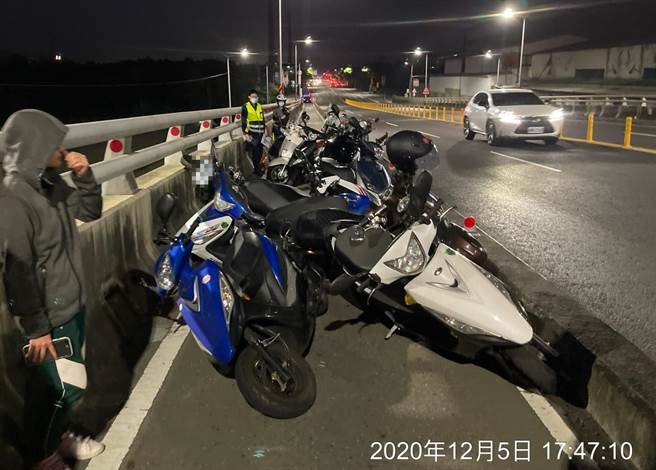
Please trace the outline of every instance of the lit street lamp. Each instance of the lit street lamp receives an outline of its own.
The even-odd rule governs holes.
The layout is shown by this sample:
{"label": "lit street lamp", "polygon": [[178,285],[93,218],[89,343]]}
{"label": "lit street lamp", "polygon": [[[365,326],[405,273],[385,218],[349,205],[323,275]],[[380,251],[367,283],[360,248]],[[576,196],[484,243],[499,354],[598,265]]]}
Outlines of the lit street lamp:
{"label": "lit street lamp", "polygon": [[500,75],[501,60],[502,54],[493,54],[491,50],[488,50],[484,55],[486,59],[491,59],[495,56],[499,57],[498,58],[497,63],[497,68],[496,83],[497,87],[499,85]]}
{"label": "lit street lamp", "polygon": [[[431,51],[423,51],[420,47],[416,47],[412,53],[415,57],[419,57],[423,54],[425,54],[425,88],[428,89],[429,87],[428,69],[429,53]],[[410,78],[409,83],[410,83],[409,92],[412,88],[412,82],[414,70],[414,63],[411,64]],[[405,63],[406,67],[408,64],[408,60],[406,60]]]}
{"label": "lit street lamp", "polygon": [[[519,62],[518,74],[517,85],[521,86],[522,73],[523,61],[524,50],[525,38],[526,20],[526,16],[523,16],[522,21],[522,33],[520,49]],[[501,14],[505,19],[509,20],[515,17],[517,15],[512,8],[506,8]]]}
{"label": "lit street lamp", "polygon": [[225,54],[226,58],[227,76],[228,97],[229,103],[229,107],[232,107],[231,80],[230,61],[230,56],[239,56],[244,59],[248,58],[248,56],[252,54],[245,46],[240,52],[226,52]]}
{"label": "lit street lamp", "polygon": [[[309,46],[318,40],[314,40],[311,36],[307,36],[305,39],[292,41],[294,42],[295,64],[295,79],[297,91],[297,95],[300,99],[301,93],[301,79],[302,73],[299,67],[298,62],[298,44],[301,43],[306,44],[304,45]],[[306,63],[309,63],[309,60],[306,60]]]}

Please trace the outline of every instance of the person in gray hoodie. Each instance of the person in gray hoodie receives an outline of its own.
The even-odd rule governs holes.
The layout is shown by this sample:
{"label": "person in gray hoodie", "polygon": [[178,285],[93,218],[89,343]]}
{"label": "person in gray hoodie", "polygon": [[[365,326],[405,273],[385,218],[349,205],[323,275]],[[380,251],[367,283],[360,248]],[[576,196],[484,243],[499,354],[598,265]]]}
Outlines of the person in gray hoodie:
{"label": "person in gray hoodie", "polygon": [[[61,147],[69,128],[52,116],[39,110],[20,110],[7,119],[0,133],[0,153],[4,174],[0,196],[0,212],[3,218],[0,228],[0,257],[9,311],[14,316],[27,344],[26,362],[32,364],[28,369],[25,429],[30,430],[30,456],[37,462],[55,451],[66,458],[84,459],[93,457],[104,450],[104,446],[87,437],[79,436],[66,432],[66,412],[82,395],[86,386],[86,371],[84,365],[84,316],[85,294],[83,286],[82,257],[75,220],[90,221],[100,217],[102,210],[101,191],[85,156],[76,152],[68,152]],[[58,359],[52,340],[69,337],[72,348],[72,357]],[[73,187],[69,186],[59,174],[62,167],[70,169]]]}

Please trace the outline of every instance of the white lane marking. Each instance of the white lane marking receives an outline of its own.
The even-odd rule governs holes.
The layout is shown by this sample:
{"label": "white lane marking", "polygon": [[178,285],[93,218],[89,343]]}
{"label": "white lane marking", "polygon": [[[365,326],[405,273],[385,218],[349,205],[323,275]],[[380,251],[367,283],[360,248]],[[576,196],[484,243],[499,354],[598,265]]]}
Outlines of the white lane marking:
{"label": "white lane marking", "polygon": [[[548,400],[541,395],[529,392],[520,387],[516,387],[522,396],[555,440],[555,442],[563,442],[568,444],[570,448],[565,451],[570,457],[577,446],[579,442],[573,431],[569,427],[558,413],[548,401]],[[477,225],[476,229],[484,234],[495,242],[511,255],[538,275],[543,279],[547,280],[544,276],[522,259],[511,251],[496,239]],[[454,209],[454,212],[464,218],[463,214]]]}
{"label": "white lane marking", "polygon": [[651,137],[656,138],[656,134],[643,133],[633,132],[632,131],[632,135],[638,136]]}
{"label": "white lane marking", "polygon": [[315,102],[313,107],[316,113],[319,118],[319,121],[322,122],[324,121],[324,119],[321,115],[318,109],[318,106]]}
{"label": "white lane marking", "polygon": [[400,127],[398,126],[400,125],[396,124],[386,121],[384,121],[384,123],[390,126],[396,127]]}
{"label": "white lane marking", "polygon": [[87,470],[118,470],[129,450],[149,410],[165,379],[172,364],[189,332],[189,328],[184,326],[175,331],[178,325],[174,324],[171,329],[171,333],[164,339],[149,362],[143,374],[132,391],[126,404],[111,425],[102,441],[106,446],[105,452],[90,461]]}
{"label": "white lane marking", "polygon": [[554,439],[554,442],[562,442],[568,444],[565,448],[565,453],[571,457],[579,444],[579,440],[563,419],[544,396],[526,391],[520,387],[517,387],[521,395],[526,401]]}
{"label": "white lane marking", "polygon": [[439,139],[441,139],[441,137],[437,135],[431,134],[426,132],[418,131],[421,133],[429,136],[432,137]]}
{"label": "white lane marking", "polygon": [[562,172],[562,170],[554,168],[544,165],[522,159],[508,155],[493,151],[491,151],[492,154],[506,158],[514,160],[531,165],[555,172],[560,173]]}

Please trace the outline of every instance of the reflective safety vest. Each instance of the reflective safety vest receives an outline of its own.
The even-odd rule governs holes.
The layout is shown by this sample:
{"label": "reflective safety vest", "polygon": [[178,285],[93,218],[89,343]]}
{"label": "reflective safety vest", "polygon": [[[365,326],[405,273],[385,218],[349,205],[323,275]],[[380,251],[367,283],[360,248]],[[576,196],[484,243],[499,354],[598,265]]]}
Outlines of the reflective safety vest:
{"label": "reflective safety vest", "polygon": [[257,103],[255,108],[250,101],[246,105],[247,114],[246,119],[246,129],[248,132],[257,133],[263,134],[265,130],[265,125],[263,109],[260,103]]}

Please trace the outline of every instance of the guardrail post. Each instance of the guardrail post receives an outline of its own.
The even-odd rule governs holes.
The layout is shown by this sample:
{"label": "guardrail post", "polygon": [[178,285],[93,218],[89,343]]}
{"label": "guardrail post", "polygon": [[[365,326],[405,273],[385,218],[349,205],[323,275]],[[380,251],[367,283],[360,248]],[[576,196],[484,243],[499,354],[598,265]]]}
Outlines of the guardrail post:
{"label": "guardrail post", "polygon": [[[230,132],[219,136],[218,139],[219,142],[230,142],[232,139]],[[230,124],[230,117],[228,116],[223,116],[220,121],[219,127],[224,126],[226,126]]]}
{"label": "guardrail post", "polygon": [[[102,184],[102,195],[132,195],[138,191],[138,186],[133,173],[129,172],[121,176],[112,179]],[[104,157],[104,161],[112,160],[117,158],[121,158],[128,154],[132,153],[132,137],[126,137],[124,138],[110,139],[107,143]]]}
{"label": "guardrail post", "polygon": [[464,124],[465,110],[466,109],[462,108],[460,110],[460,123],[463,124]]}
{"label": "guardrail post", "polygon": [[447,118],[446,116],[447,114],[447,107],[445,103],[442,110],[442,121],[446,122]]}
{"label": "guardrail post", "polygon": [[439,121],[439,105],[436,105],[435,110],[435,120],[438,121]]}
{"label": "guardrail post", "polygon": [[[242,134],[241,127],[240,129],[232,131],[231,133],[231,137],[234,138],[240,138]],[[242,117],[240,113],[234,116],[234,122],[241,122]]]}
{"label": "guardrail post", "polygon": [[624,147],[629,148],[631,147],[632,127],[633,119],[632,117],[627,117],[626,120],[625,130],[624,141]]}
{"label": "guardrail post", "polygon": [[[166,141],[167,142],[173,141],[181,138],[183,134],[184,126],[173,126],[168,129]],[[176,164],[180,164],[182,157],[182,153],[183,152],[179,151],[164,158],[164,165]]]}
{"label": "guardrail post", "polygon": [[451,108],[451,118],[450,122],[453,123],[455,123],[455,108],[453,105]]}
{"label": "guardrail post", "polygon": [[595,114],[592,113],[588,114],[587,126],[586,139],[589,143],[593,141],[594,129],[594,115]]}

